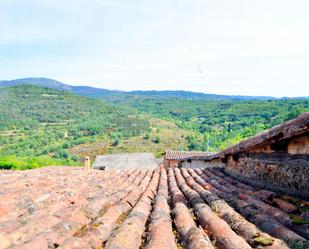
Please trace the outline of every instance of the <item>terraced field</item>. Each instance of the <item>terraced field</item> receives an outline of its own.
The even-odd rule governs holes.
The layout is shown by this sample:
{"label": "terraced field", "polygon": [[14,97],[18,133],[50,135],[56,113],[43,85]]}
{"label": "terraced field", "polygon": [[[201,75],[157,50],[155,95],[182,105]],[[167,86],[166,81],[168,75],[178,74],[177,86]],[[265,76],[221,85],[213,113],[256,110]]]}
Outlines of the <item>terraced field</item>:
{"label": "terraced field", "polygon": [[94,171],[88,174],[80,168],[64,167],[49,167],[26,171],[0,171],[0,249],[9,248],[33,249],[38,248],[86,248],[136,249],[141,248],[151,249],[188,248],[196,249],[205,248],[223,248],[230,249],[265,248],[280,249],[289,248],[307,248],[309,236],[309,225],[305,224],[308,217],[309,203],[291,196],[282,196],[270,191],[256,189],[230,177],[221,169],[165,169],[159,166],[154,170]]}

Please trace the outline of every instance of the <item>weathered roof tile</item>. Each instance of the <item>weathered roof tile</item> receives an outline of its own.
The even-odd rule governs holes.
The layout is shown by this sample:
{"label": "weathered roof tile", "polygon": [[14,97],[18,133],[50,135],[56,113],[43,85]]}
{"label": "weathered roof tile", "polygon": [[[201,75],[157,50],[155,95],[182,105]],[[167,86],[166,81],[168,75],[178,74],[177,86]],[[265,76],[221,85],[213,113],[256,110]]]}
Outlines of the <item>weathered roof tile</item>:
{"label": "weathered roof tile", "polygon": [[[81,168],[61,167],[49,167],[26,171],[10,171],[0,175],[1,197],[0,208],[2,214],[0,218],[0,249],[15,248],[90,248],[103,246],[111,249],[121,244],[121,248],[134,249],[144,245],[148,248],[176,248],[179,242],[186,248],[195,249],[203,245],[212,248],[211,243],[228,248],[250,248],[262,245],[269,249],[284,249],[288,248],[281,238],[297,239],[307,243],[308,238],[307,225],[294,225],[288,214],[297,212],[301,218],[306,219],[305,202],[289,203],[274,192],[262,191],[246,184],[238,182],[218,169],[169,169],[167,177],[166,169],[113,171],[107,172],[95,170],[88,174]],[[274,199],[273,206],[269,201],[269,195]],[[173,228],[173,219],[177,228]],[[189,208],[189,202],[194,209]]]}

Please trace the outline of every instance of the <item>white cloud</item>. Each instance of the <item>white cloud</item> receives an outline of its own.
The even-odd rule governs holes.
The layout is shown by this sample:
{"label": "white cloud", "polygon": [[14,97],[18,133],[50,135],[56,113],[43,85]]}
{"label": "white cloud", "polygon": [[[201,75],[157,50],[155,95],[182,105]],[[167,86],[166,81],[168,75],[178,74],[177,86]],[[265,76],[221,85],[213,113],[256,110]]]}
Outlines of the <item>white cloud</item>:
{"label": "white cloud", "polygon": [[[184,89],[217,93],[285,96],[309,95],[309,69],[309,34],[307,30],[309,19],[307,13],[309,2],[305,0],[294,1],[290,0],[220,0],[216,1],[194,0],[176,0],[190,38],[195,54],[191,54],[183,31],[171,1],[161,0],[154,1],[140,0],[79,0],[71,1],[49,0],[0,0],[0,74],[2,78],[11,78],[39,76],[49,77],[75,84],[91,84],[102,87],[124,89]],[[203,69],[203,76],[199,73],[196,63]]]}

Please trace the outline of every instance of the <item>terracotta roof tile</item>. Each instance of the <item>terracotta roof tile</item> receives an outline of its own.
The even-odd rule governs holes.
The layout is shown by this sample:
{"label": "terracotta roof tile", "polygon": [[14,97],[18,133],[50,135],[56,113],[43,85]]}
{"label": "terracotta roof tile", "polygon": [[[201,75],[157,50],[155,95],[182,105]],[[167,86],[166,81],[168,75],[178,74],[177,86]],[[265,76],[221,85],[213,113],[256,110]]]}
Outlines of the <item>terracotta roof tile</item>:
{"label": "terracotta roof tile", "polygon": [[[270,249],[287,249],[288,247],[281,239],[299,240],[306,244],[309,238],[308,225],[294,224],[289,215],[296,212],[302,217],[306,217],[304,207],[309,207],[309,203],[301,200],[294,203],[288,203],[289,198],[282,199],[279,193],[257,189],[228,176],[223,168],[201,169],[165,169],[161,166],[154,170],[93,171],[87,175],[82,168],[64,167],[49,167],[25,171],[8,171],[0,173],[0,248],[38,248],[42,249],[61,248],[132,248],[177,248],[177,243],[181,243],[183,247],[192,249],[205,248],[225,248],[256,248],[260,246]],[[270,196],[275,202],[269,202]]]}

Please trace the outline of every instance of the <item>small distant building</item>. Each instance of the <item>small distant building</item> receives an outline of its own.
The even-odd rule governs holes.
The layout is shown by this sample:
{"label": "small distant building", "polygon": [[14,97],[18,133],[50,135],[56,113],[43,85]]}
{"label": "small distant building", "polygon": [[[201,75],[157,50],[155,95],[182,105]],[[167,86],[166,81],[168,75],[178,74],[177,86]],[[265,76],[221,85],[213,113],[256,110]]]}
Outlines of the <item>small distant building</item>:
{"label": "small distant building", "polygon": [[163,162],[165,167],[176,167],[197,168],[206,167],[209,160],[214,159],[213,155],[214,156],[216,154],[208,152],[188,151],[173,151],[169,150],[165,152],[164,156],[164,160]]}
{"label": "small distant building", "polygon": [[100,155],[96,156],[93,166],[94,169],[105,170],[113,170],[134,169],[152,169],[158,166],[158,161],[152,153],[122,153],[122,154]]}

